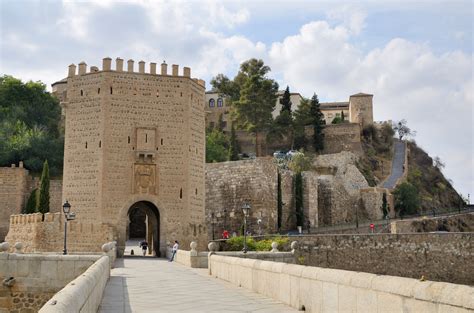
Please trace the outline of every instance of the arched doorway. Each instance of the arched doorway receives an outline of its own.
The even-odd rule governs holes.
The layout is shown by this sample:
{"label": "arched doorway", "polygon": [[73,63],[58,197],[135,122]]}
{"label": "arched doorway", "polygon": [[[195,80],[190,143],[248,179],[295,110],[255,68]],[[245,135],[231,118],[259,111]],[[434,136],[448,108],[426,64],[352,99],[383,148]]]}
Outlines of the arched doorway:
{"label": "arched doorway", "polygon": [[[147,255],[150,255],[160,257],[160,216],[158,208],[153,203],[146,201],[140,201],[133,204],[128,210],[128,218],[129,222],[126,229],[126,240],[129,242],[138,242],[142,240],[146,240],[149,243]],[[140,253],[138,245],[137,246],[136,253]]]}

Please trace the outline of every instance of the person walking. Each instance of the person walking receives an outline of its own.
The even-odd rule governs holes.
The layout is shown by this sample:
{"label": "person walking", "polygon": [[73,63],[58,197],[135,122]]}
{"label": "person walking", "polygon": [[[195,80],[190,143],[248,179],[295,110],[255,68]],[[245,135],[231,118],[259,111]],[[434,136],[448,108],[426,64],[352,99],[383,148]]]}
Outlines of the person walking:
{"label": "person walking", "polygon": [[144,240],[140,242],[140,246],[142,249],[143,256],[145,256],[147,251],[148,245],[147,241],[145,240]]}
{"label": "person walking", "polygon": [[172,254],[170,258],[169,262],[172,262],[174,260],[175,254],[176,254],[179,247],[179,245],[178,241],[175,240],[175,242],[172,248]]}

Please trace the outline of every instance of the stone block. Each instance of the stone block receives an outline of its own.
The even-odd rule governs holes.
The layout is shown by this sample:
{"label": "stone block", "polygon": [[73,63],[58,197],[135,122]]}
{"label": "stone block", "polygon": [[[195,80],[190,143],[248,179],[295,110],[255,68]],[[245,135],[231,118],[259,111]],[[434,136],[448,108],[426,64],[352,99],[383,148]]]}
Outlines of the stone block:
{"label": "stone block", "polygon": [[49,279],[57,279],[58,277],[58,261],[54,261],[44,260],[42,261],[41,262],[41,277],[46,277]]}
{"label": "stone block", "polygon": [[26,277],[30,276],[29,275],[30,263],[28,260],[18,260],[17,263],[17,276]]}
{"label": "stone block", "polygon": [[377,313],[378,311],[377,293],[371,290],[367,289],[358,288],[356,292],[357,292],[357,312],[372,313]]}
{"label": "stone block", "polygon": [[377,292],[377,303],[378,311],[379,313],[386,312],[403,312],[403,299],[400,295],[395,295],[383,292]]}
{"label": "stone block", "polygon": [[426,313],[438,312],[438,307],[437,303],[433,303],[431,302],[418,300],[410,298],[403,298],[403,312]]}
{"label": "stone block", "polygon": [[355,312],[357,307],[357,288],[342,285],[338,285],[338,306],[339,312]]}
{"label": "stone block", "polygon": [[333,283],[327,282],[323,282],[322,284],[323,304],[322,302],[323,312],[337,312],[338,310],[338,285]]}

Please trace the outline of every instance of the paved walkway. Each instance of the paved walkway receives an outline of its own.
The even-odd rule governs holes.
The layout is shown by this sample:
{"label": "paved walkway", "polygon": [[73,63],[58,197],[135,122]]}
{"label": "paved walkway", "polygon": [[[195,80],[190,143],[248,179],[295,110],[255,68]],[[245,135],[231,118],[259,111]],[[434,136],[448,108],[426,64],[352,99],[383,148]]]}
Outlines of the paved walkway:
{"label": "paved walkway", "polygon": [[112,271],[111,277],[106,287],[99,312],[103,313],[154,312],[273,312],[297,312],[296,310],[277,301],[235,286],[223,281],[209,276],[206,269],[193,269],[185,267],[175,262],[169,262],[165,259],[134,257],[130,258],[117,259],[116,266]]}
{"label": "paved walkway", "polygon": [[383,188],[394,189],[398,180],[403,174],[404,170],[405,154],[405,142],[395,139],[394,142],[394,157],[393,155],[391,174],[388,178],[383,184]]}

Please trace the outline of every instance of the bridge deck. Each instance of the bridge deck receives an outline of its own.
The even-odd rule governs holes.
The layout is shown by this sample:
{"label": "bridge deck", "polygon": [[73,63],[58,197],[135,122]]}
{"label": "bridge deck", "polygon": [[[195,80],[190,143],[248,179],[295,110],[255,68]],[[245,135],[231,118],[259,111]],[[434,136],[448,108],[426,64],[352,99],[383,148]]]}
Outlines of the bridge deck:
{"label": "bridge deck", "polygon": [[236,287],[224,281],[210,277],[207,273],[207,269],[194,269],[188,268],[174,262],[169,262],[165,259],[135,257],[131,258],[117,259],[116,266],[112,271],[111,276],[107,284],[99,311],[100,313],[156,312],[297,312],[296,310],[277,301],[252,292],[242,288]]}

